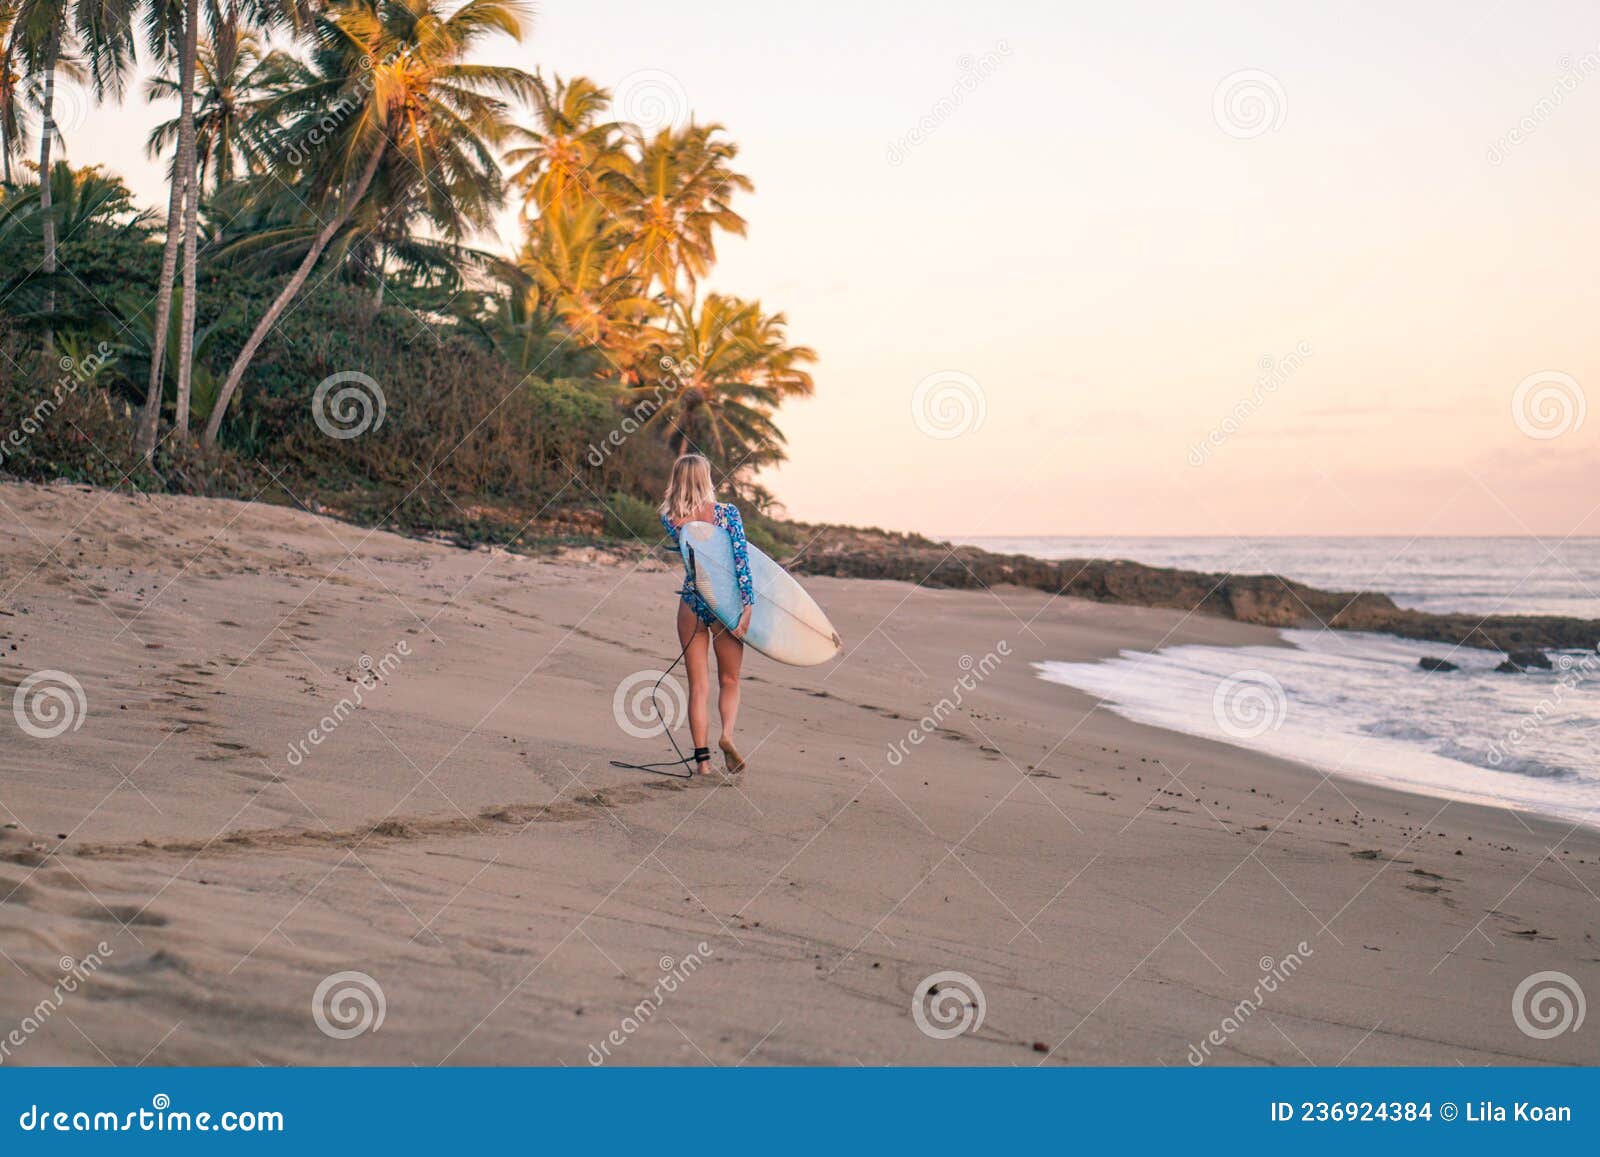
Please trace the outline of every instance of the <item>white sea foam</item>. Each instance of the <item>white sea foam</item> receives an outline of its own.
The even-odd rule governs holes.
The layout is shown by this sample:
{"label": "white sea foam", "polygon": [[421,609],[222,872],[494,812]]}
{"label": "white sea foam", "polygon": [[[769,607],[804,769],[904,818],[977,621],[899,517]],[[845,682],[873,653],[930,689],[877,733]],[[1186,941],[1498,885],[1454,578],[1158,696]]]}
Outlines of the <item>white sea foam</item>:
{"label": "white sea foam", "polygon": [[[1126,651],[1116,658],[1097,663],[1037,663],[1042,678],[1094,694],[1127,718],[1299,760],[1332,774],[1398,786],[1437,796],[1507,805],[1600,826],[1600,654],[1558,654],[1556,671],[1519,674],[1494,673],[1499,653],[1351,632],[1291,630],[1282,633],[1291,646],[1222,647],[1185,645],[1148,653]],[[1243,673],[1281,689],[1282,702],[1269,727],[1244,732],[1217,709],[1219,687]],[[1427,672],[1417,662],[1424,656],[1445,658],[1462,668],[1454,672]]]}

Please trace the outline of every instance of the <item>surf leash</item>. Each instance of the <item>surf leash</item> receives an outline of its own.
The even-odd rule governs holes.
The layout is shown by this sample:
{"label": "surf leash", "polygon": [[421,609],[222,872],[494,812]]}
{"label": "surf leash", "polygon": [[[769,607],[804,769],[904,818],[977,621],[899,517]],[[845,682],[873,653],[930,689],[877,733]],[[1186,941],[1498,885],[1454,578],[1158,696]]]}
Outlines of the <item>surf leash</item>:
{"label": "surf leash", "polygon": [[681,774],[667,769],[685,766],[695,762],[695,754],[685,757],[676,742],[669,719],[662,713],[657,695],[660,686],[686,657],[688,647],[698,635],[696,631],[680,650],[680,654],[660,676],[652,687],[650,694],[653,708],[678,759],[653,763],[632,763],[614,759],[609,761],[611,766],[623,769],[639,770],[681,778],[694,778],[694,771],[686,771]]}

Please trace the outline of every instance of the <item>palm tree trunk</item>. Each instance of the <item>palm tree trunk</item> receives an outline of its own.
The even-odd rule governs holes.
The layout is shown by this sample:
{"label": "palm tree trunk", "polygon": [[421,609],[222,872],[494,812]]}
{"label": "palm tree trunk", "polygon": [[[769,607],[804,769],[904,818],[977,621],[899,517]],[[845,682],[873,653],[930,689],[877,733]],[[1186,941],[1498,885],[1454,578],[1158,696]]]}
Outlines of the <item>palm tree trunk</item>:
{"label": "palm tree trunk", "polygon": [[[177,269],[178,248],[184,237],[184,208],[187,189],[182,162],[182,114],[180,110],[180,140],[171,171],[171,187],[152,339],[151,364],[146,400],[136,441],[136,449],[148,461],[152,458],[158,439],[164,384],[165,357],[170,325],[172,298]],[[187,105],[191,111],[192,127],[193,54],[186,50],[189,42],[186,26],[179,65],[181,108]]]}
{"label": "palm tree trunk", "polygon": [[378,244],[376,265],[377,283],[374,298],[374,314],[380,312],[384,303],[386,282],[385,277],[385,272],[387,252],[386,242],[380,240]]}
{"label": "palm tree trunk", "polygon": [[164,361],[171,314],[172,295],[177,263],[178,248],[181,241],[185,186],[175,167],[171,187],[158,295],[152,333],[151,367],[146,399],[136,440],[136,449],[147,461],[153,456],[159,433],[159,419],[164,389]]}
{"label": "palm tree trunk", "polygon": [[259,322],[236,358],[219,393],[202,438],[202,444],[207,447],[213,446],[232,397],[252,359],[271,329],[303,286],[325,248],[364,197],[374,178],[386,150],[381,144],[373,152],[355,187],[347,192],[339,212],[325,224],[299,267]]}
{"label": "palm tree trunk", "polygon": [[6,38],[3,52],[0,56],[0,85],[4,86],[4,101],[3,118],[0,122],[0,149],[3,153],[4,183],[9,188],[13,182],[12,151],[16,147],[11,131],[21,115],[17,106],[20,95],[11,72],[20,25],[13,24],[11,35]]}
{"label": "palm tree trunk", "polygon": [[47,41],[43,63],[44,79],[41,102],[40,185],[40,203],[43,237],[43,259],[41,268],[46,280],[44,344],[48,347],[53,343],[53,328],[56,297],[53,281],[57,268],[57,242],[50,175],[53,138],[55,131],[53,108],[55,73],[60,43],[61,27],[59,23],[53,25]]}
{"label": "palm tree trunk", "polygon": [[198,14],[198,0],[188,0],[183,49],[189,82],[184,85],[181,96],[178,150],[178,164],[183,169],[186,192],[183,231],[183,293],[177,369],[178,375],[174,423],[180,438],[188,439],[194,337],[197,301],[196,282],[197,209],[201,191],[196,169],[196,139],[194,112]]}
{"label": "palm tree trunk", "polygon": [[15,114],[15,102],[18,96],[11,81],[12,38],[8,38],[3,52],[0,56],[0,157],[3,161],[3,183],[8,188],[13,184],[12,161],[13,142],[11,128]]}

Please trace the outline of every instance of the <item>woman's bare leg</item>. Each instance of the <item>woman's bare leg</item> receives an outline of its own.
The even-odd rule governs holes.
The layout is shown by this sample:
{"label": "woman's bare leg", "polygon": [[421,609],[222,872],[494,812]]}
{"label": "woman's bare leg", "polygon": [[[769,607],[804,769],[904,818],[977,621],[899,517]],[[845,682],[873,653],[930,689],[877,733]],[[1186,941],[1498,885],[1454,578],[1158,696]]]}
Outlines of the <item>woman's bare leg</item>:
{"label": "woman's bare leg", "polygon": [[708,747],[709,721],[709,656],[706,644],[707,629],[688,605],[680,601],[677,616],[677,627],[680,644],[685,649],[685,662],[689,685],[689,722],[693,745],[697,748]]}
{"label": "woman's bare leg", "polygon": [[716,656],[719,686],[718,706],[721,723],[721,737],[719,744],[725,756],[730,771],[738,772],[744,769],[744,761],[733,744],[732,738],[740,700],[740,677],[744,647],[744,643],[723,629],[713,633],[712,644]]}

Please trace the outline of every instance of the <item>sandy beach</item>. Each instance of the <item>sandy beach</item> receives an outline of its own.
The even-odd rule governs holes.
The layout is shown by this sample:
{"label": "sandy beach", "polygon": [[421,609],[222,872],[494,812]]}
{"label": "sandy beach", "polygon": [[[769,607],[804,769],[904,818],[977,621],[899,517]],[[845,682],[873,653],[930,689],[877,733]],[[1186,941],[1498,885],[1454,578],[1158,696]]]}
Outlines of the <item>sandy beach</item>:
{"label": "sandy beach", "polygon": [[[663,738],[630,735],[613,707],[619,686],[672,660],[673,567],[580,551],[549,560],[414,541],[279,507],[7,483],[0,487],[0,641],[6,696],[36,672],[66,673],[83,691],[62,734],[0,719],[0,1036],[31,1019],[5,1064],[1154,1064],[1577,1064],[1597,1061],[1593,1031],[1541,1039],[1518,1028],[1512,994],[1532,974],[1559,970],[1600,994],[1600,832],[1506,811],[1397,793],[1119,719],[1084,695],[1038,679],[1031,665],[1185,642],[1269,643],[1273,630],[1173,611],[1113,607],[1025,590],[933,591],[894,581],[808,579],[848,645],[839,662],[800,670],[750,656],[741,729],[751,771],[693,782],[608,766],[670,757]],[[982,993],[982,1023],[946,1039],[918,1028],[912,994],[938,972],[965,973]],[[360,985],[373,1013],[349,1035],[331,994]],[[93,974],[56,1002],[60,979],[94,955]],[[932,730],[918,721],[958,692],[961,706]]]}

